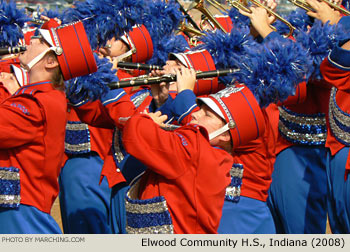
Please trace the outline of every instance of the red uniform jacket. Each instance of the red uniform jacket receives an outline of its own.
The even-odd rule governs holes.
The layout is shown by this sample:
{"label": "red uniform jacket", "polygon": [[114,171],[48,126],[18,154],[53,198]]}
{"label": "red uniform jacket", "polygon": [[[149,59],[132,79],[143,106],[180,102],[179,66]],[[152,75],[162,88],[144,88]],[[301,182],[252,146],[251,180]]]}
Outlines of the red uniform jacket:
{"label": "red uniform jacket", "polygon": [[[86,140],[84,136],[82,140],[80,141],[88,142],[90,147],[89,146],[89,151],[96,152],[103,161],[108,152],[112,142],[113,130],[114,129],[108,129],[90,126],[86,125],[86,130],[88,131],[88,135],[86,135]],[[83,124],[80,120],[75,111],[72,107],[68,107],[67,119],[69,124],[73,122],[79,123]],[[65,157],[63,163],[64,164],[69,157],[73,153],[67,154],[66,152]],[[77,152],[72,155],[79,154],[78,150]],[[66,149],[70,149],[66,145]],[[67,138],[65,144],[67,145]]]}
{"label": "red uniform jacket", "polygon": [[19,168],[20,178],[20,186],[21,204],[33,206],[44,212],[49,213],[53,203],[58,194],[59,187],[57,182],[64,151],[64,142],[66,119],[66,100],[64,92],[54,89],[51,83],[47,81],[45,82],[33,83],[22,87],[12,96],[4,100],[0,105],[0,112],[2,116],[0,118],[0,167],[14,167]]}
{"label": "red uniform jacket", "polygon": [[125,124],[123,135],[123,144],[128,152],[146,165],[148,169],[141,179],[140,184],[140,199],[149,199],[158,196],[164,196],[174,225],[174,233],[216,233],[218,228],[225,196],[225,191],[231,180],[229,172],[233,164],[232,156],[223,150],[211,146],[208,139],[207,131],[202,127],[191,125],[180,128],[173,132],[165,131],[155,124],[152,119],[145,115],[135,115]]}
{"label": "red uniform jacket", "polygon": [[[349,94],[350,88],[350,71],[345,68],[343,70],[341,64],[336,68],[335,62],[331,63],[327,57],[321,64],[321,71],[325,80],[336,88],[337,88],[335,96],[335,100],[338,107],[342,112],[347,114],[346,118],[349,118],[350,110]],[[346,145],[338,141],[334,135],[334,134],[329,128],[328,132],[326,145],[330,150],[332,155],[334,155],[341,149],[346,146]],[[346,166],[346,172],[349,173],[350,171],[350,156],[349,154]],[[328,118],[327,123],[328,129],[330,126],[330,122],[328,114]]]}
{"label": "red uniform jacket", "polygon": [[[301,117],[305,115],[306,116],[322,115],[326,116],[328,112],[328,104],[330,92],[330,86],[323,80],[321,81],[312,81],[306,84],[306,92],[302,94],[304,96],[299,99],[294,101],[295,103],[288,102],[287,104],[283,103],[284,106],[293,113],[297,114]],[[288,141],[285,137],[280,134],[278,134],[276,149],[276,154],[280,153],[283,150],[291,146],[295,145],[295,143]],[[326,137],[326,133],[323,140],[325,143]],[[289,129],[290,133],[292,131]]]}
{"label": "red uniform jacket", "polygon": [[257,139],[252,141],[249,143],[239,147],[234,150],[233,157],[234,163],[242,164],[244,168],[241,189],[241,196],[244,196],[262,201],[266,201],[268,194],[268,190],[272,181],[271,177],[273,170],[275,158],[275,151],[277,135],[274,129],[277,126],[271,122],[269,118],[270,111],[262,110],[265,118],[265,129],[264,134]]}

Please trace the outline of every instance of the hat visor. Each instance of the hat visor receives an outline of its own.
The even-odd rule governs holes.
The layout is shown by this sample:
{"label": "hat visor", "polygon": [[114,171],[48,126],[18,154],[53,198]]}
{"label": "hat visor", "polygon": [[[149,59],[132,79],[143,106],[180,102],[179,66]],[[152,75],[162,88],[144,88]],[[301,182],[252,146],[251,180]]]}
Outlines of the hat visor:
{"label": "hat visor", "polygon": [[180,53],[169,53],[169,60],[177,60],[182,64],[188,68],[193,68],[192,66],[189,62],[186,56],[184,55],[186,54]]}
{"label": "hat visor", "polygon": [[226,121],[226,120],[218,105],[210,98],[206,97],[202,97],[204,98],[197,98],[197,101],[201,101],[202,102],[208,106],[210,108],[225,121]]}

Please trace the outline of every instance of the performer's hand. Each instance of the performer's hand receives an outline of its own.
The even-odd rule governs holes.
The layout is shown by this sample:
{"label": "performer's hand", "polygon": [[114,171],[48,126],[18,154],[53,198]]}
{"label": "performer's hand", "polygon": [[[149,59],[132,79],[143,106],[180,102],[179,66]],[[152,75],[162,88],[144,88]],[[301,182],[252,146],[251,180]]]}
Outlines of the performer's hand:
{"label": "performer's hand", "polygon": [[176,69],[177,83],[177,87],[178,93],[182,92],[182,91],[187,89],[192,90],[194,89],[194,87],[196,80],[196,73],[194,69],[190,69],[183,66],[182,65],[180,69]]}
{"label": "performer's hand", "polygon": [[154,122],[160,126],[165,126],[164,122],[167,120],[167,115],[161,115],[163,114],[159,111],[158,111],[154,113],[146,113],[148,112],[144,113],[151,117]]}
{"label": "performer's hand", "polygon": [[11,95],[15,93],[20,87],[19,83],[17,81],[16,77],[11,73],[1,72],[0,75],[0,82],[7,90]]}
{"label": "performer's hand", "polygon": [[329,21],[331,25],[336,24],[337,24],[341,17],[341,16],[340,12],[335,10],[332,8],[326,3],[321,1],[322,2],[315,0],[306,0],[306,1],[314,10],[314,12],[307,12],[307,16],[308,15],[315,18],[319,20],[324,24],[328,21]]}
{"label": "performer's hand", "polygon": [[250,9],[252,13],[249,13],[242,10],[238,10],[241,14],[250,18],[251,22],[252,25],[262,38],[264,38],[273,31],[273,30],[270,25],[272,24],[275,19],[275,17],[274,16],[270,16],[264,8],[252,6],[252,7],[248,8]]}
{"label": "performer's hand", "polygon": [[[169,94],[169,85],[171,84],[164,82],[163,82],[159,84],[155,84],[151,85],[151,91],[154,102],[157,108],[158,108],[164,104],[168,98]],[[150,74],[149,76],[162,76],[164,73],[164,71],[162,70],[153,70]]]}

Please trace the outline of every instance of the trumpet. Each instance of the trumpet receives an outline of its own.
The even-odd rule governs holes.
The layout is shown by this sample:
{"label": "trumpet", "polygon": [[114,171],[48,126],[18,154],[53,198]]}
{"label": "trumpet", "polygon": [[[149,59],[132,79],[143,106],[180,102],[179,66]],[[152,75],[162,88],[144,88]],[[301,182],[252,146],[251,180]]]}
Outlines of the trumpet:
{"label": "trumpet", "polygon": [[[197,24],[191,17],[181,4],[180,4],[178,0],[175,0],[178,5],[179,3],[180,9],[180,11],[184,14],[185,18],[180,24],[179,26],[179,30],[183,32],[190,40],[190,42],[189,40],[190,45],[195,46],[197,45],[197,38],[196,40],[195,36],[201,36],[205,34],[203,33],[202,33],[200,28]],[[191,24],[189,24],[184,20],[186,20]]]}
{"label": "trumpet", "polygon": [[215,0],[207,0],[208,3],[212,6],[218,10],[222,12],[227,13],[229,12],[229,10],[225,8],[222,4]]}
{"label": "trumpet", "polygon": [[[315,10],[304,0],[288,0],[288,1],[301,8],[308,12],[315,12]],[[331,7],[337,11],[338,11],[342,14],[348,16],[350,15],[350,12],[338,5],[331,2],[327,0],[319,0],[326,3]]]}
{"label": "trumpet", "polygon": [[130,62],[118,62],[117,65],[118,68],[129,69],[146,70],[150,71],[155,70],[163,70],[163,67],[161,66],[146,64]]}
{"label": "trumpet", "polygon": [[308,12],[315,12],[315,10],[304,0],[287,0],[298,7],[302,8],[303,9]]}
{"label": "trumpet", "polygon": [[225,29],[222,26],[215,18],[211,13],[209,10],[204,7],[204,0],[194,0],[193,4],[190,5],[189,9],[185,10],[187,11],[192,9],[196,9],[200,11],[201,13],[205,15],[206,19],[207,17],[209,21],[210,19],[211,25],[213,25],[217,28],[226,33],[227,33]]}
{"label": "trumpet", "polygon": [[[116,82],[109,83],[108,86],[110,89],[114,89],[130,87],[138,86],[155,84],[159,84],[164,82],[168,83],[177,81],[176,80],[176,75],[171,74],[167,74],[165,75],[153,77],[150,77],[146,75],[133,78]],[[196,74],[196,79],[202,79],[213,78],[221,76],[226,76],[232,73],[234,73],[240,71],[240,69],[221,69],[223,70],[203,71],[198,71]]]}
{"label": "trumpet", "polygon": [[183,21],[180,23],[179,30],[183,32],[189,37],[194,37],[191,34],[191,33],[195,35],[196,36],[200,36],[204,35],[204,33],[189,25],[184,21]]}
{"label": "trumpet", "polygon": [[[277,13],[271,10],[271,9],[264,5],[258,0],[247,0],[249,1],[253,4],[259,7],[263,8],[270,14],[274,16],[289,27],[289,33],[285,36],[287,37],[291,36],[296,28],[290,23],[285,19]],[[249,13],[251,13],[251,10],[241,3],[240,0],[227,0],[227,1],[231,6]],[[276,31],[275,27],[271,27],[272,29]]]}
{"label": "trumpet", "polygon": [[328,0],[320,0],[326,3],[331,7],[337,11],[338,11],[342,14],[348,16],[350,15],[350,12],[338,5]]}
{"label": "trumpet", "polygon": [[184,14],[185,18],[186,19],[187,19],[194,28],[195,29],[199,31],[200,29],[196,22],[195,22],[184,8],[179,2],[178,0],[175,0],[176,3],[179,4],[180,8],[180,11]]}

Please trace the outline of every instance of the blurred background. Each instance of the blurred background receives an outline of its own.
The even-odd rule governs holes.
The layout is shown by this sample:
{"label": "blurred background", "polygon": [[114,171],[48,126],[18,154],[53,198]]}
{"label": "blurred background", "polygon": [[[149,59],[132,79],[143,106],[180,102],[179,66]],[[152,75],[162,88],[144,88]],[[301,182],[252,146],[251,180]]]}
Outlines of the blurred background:
{"label": "blurred background", "polygon": [[[38,8],[53,9],[59,8],[58,9],[69,7],[73,2],[73,0],[49,0],[45,1],[31,0],[27,0],[25,1],[16,1],[16,3],[19,8],[30,7],[36,9]],[[295,9],[295,7],[286,0],[276,0],[278,4],[277,11],[280,14],[286,14]],[[189,4],[193,1],[191,0],[181,0],[179,1],[185,4]],[[225,5],[226,0],[216,0],[221,3]]]}

